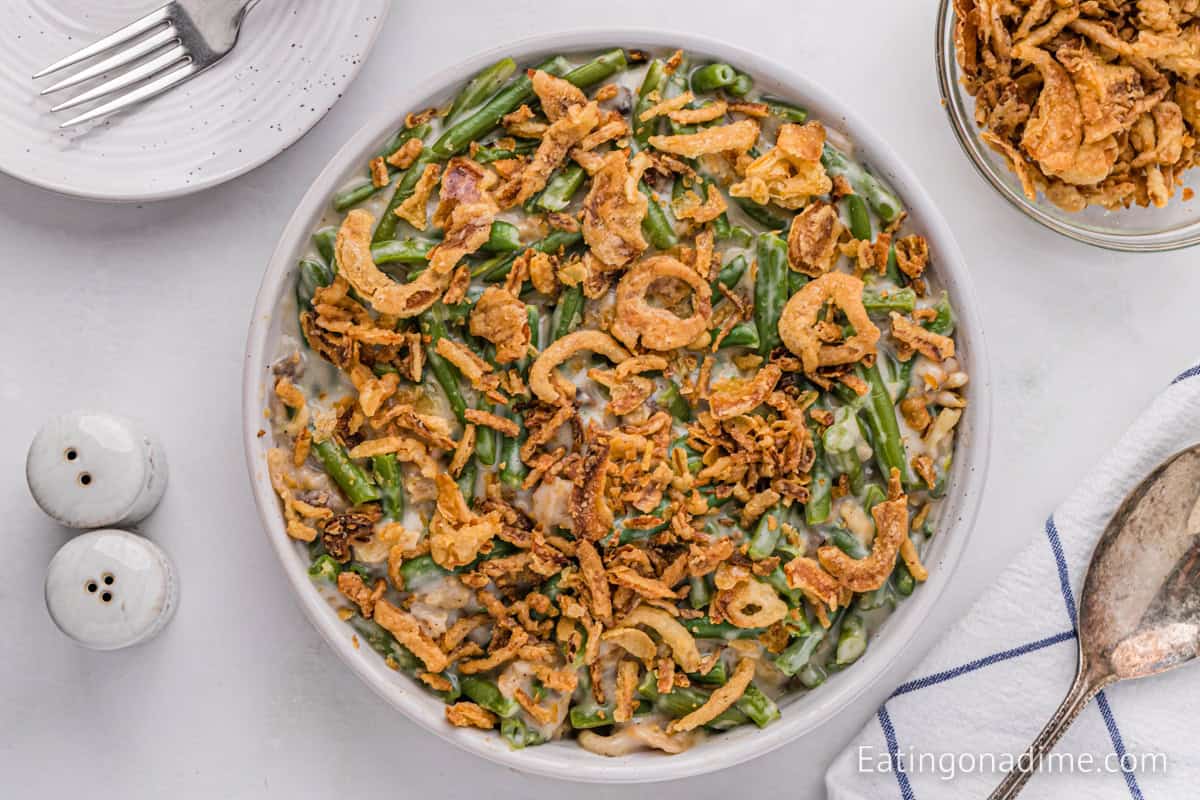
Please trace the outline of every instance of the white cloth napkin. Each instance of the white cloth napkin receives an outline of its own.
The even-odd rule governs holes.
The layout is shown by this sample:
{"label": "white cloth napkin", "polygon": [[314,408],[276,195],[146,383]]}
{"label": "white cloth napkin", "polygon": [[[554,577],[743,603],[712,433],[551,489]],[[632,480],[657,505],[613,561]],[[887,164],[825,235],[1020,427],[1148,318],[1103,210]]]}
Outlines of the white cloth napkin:
{"label": "white cloth napkin", "polygon": [[[1015,757],[1032,741],[1068,691],[1076,666],[1076,606],[1093,546],[1124,496],[1168,456],[1200,440],[1200,365],[1179,375],[1045,524],[1044,530],[891,696],[827,772],[826,783],[830,800],[927,800],[987,798]],[[1059,760],[1032,777],[1021,798],[1155,799],[1200,798],[1200,666],[1190,665],[1165,675],[1111,686],[1087,707],[1056,748]]]}

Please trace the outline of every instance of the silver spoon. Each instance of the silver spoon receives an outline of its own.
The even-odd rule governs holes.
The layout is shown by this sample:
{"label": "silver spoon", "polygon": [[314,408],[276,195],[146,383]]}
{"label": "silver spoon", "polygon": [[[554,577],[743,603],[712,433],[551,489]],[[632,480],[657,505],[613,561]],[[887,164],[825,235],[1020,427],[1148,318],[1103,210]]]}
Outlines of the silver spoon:
{"label": "silver spoon", "polygon": [[1200,656],[1200,444],[1174,455],[1144,480],[1121,504],[1094,550],[1083,589],[1078,628],[1078,668],[1074,683],[1059,708],[1013,769],[992,794],[989,800],[1010,800],[1018,794],[1042,760],[1097,692],[1118,681],[1148,676],[1171,670]]}

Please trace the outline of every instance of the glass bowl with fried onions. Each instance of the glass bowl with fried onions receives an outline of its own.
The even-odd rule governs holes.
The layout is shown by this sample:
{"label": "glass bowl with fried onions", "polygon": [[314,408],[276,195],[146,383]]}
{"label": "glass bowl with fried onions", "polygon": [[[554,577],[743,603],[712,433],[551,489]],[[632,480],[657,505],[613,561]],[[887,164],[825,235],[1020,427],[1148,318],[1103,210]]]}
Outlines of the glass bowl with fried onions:
{"label": "glass bowl with fried onions", "polygon": [[614,782],[668,779],[717,769],[759,755],[821,725],[897,661],[946,583],[970,533],[988,460],[990,387],[978,316],[958,249],[932,203],[883,142],[818,87],[752,54],[692,36],[615,31],[546,36],[485,54],[409,93],[351,140],[315,182],[284,233],[264,280],[251,328],[244,385],[247,457],[263,522],[308,616],[348,665],[385,699],[436,734],[508,766],[568,779]]}
{"label": "glass bowl with fried onions", "polygon": [[[1200,205],[1194,199],[1200,175],[1193,167],[1197,157],[1196,135],[1200,127],[1200,88],[1195,87],[1197,71],[1177,52],[1200,31],[1200,17],[1181,10],[1177,16],[1140,13],[1140,4],[1045,3],[1022,0],[1002,5],[966,0],[941,0],[937,22],[936,63],[943,104],[958,142],[979,174],[1009,202],[1034,221],[1075,240],[1117,251],[1150,252],[1178,249],[1200,243]],[[988,25],[981,22],[982,13],[993,18]]]}

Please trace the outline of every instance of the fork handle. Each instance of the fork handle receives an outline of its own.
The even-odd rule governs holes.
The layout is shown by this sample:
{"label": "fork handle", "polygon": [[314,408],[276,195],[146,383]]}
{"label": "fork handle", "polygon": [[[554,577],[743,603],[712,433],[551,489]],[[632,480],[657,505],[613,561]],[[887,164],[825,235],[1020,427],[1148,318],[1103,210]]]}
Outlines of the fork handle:
{"label": "fork handle", "polygon": [[1108,682],[1103,680],[1097,681],[1090,677],[1081,662],[1074,681],[1066,697],[1034,741],[1017,760],[1016,764],[990,796],[988,800],[1011,800],[1017,796],[1040,765],[1044,756],[1050,752],[1074,720]]}

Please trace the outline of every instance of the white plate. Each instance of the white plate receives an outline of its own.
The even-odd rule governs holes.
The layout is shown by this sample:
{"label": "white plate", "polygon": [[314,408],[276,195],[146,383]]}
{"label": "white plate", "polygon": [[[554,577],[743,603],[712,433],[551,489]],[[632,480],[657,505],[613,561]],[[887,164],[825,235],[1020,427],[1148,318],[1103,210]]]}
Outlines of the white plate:
{"label": "white plate", "polygon": [[[631,29],[583,31],[539,36],[480,53],[427,80],[407,82],[381,111],[349,140],[316,179],[283,231],[260,288],[250,326],[243,376],[243,439],[254,495],[266,532],[309,619],[344,662],[384,699],[427,730],[463,748],[505,766],[567,780],[620,783],[676,779],[728,767],[766,753],[820,727],[868,688],[906,647],[946,587],[971,534],[986,477],[991,437],[991,385],[981,320],[966,264],[938,207],[886,143],[834,97],[801,76],[751,52],[696,35]],[[948,291],[958,318],[957,353],[971,377],[970,402],[958,427],[958,452],[938,520],[940,528],[924,558],[931,577],[883,623],[863,657],[849,670],[833,675],[818,690],[782,699],[783,718],[763,730],[746,725],[714,737],[675,757],[646,751],[612,759],[596,755],[567,740],[515,751],[496,733],[450,727],[445,721],[444,704],[411,678],[389,669],[371,648],[358,647],[351,628],[340,620],[309,578],[307,552],[286,534],[279,505],[266,472],[266,450],[274,445],[272,435],[258,435],[273,382],[271,364],[282,354],[281,335],[296,332],[294,295],[296,260],[307,249],[310,235],[328,209],[330,196],[350,178],[395,130],[405,112],[446,103],[477,70],[509,54],[521,65],[535,64],[554,54],[586,54],[618,46],[659,51],[681,47],[697,60],[723,60],[749,73],[763,92],[799,102],[827,126],[849,134],[858,155],[895,188],[912,215],[913,226],[927,237],[937,279]]]}
{"label": "white plate", "polygon": [[306,0],[262,0],[247,16],[238,46],[221,62],[195,79],[141,106],[78,129],[59,131],[57,125],[91,106],[50,114],[49,108],[82,89],[78,86],[43,98],[37,92],[68,74],[72,68],[35,82],[30,77],[41,68],[162,5],[163,0],[5,0],[5,22],[0,28],[0,170],[33,184],[62,193],[109,201],[148,201],[187,194],[224,182],[268,161],[303,135],[329,110],[358,71],[387,15],[389,0],[357,0],[347,3]]}

